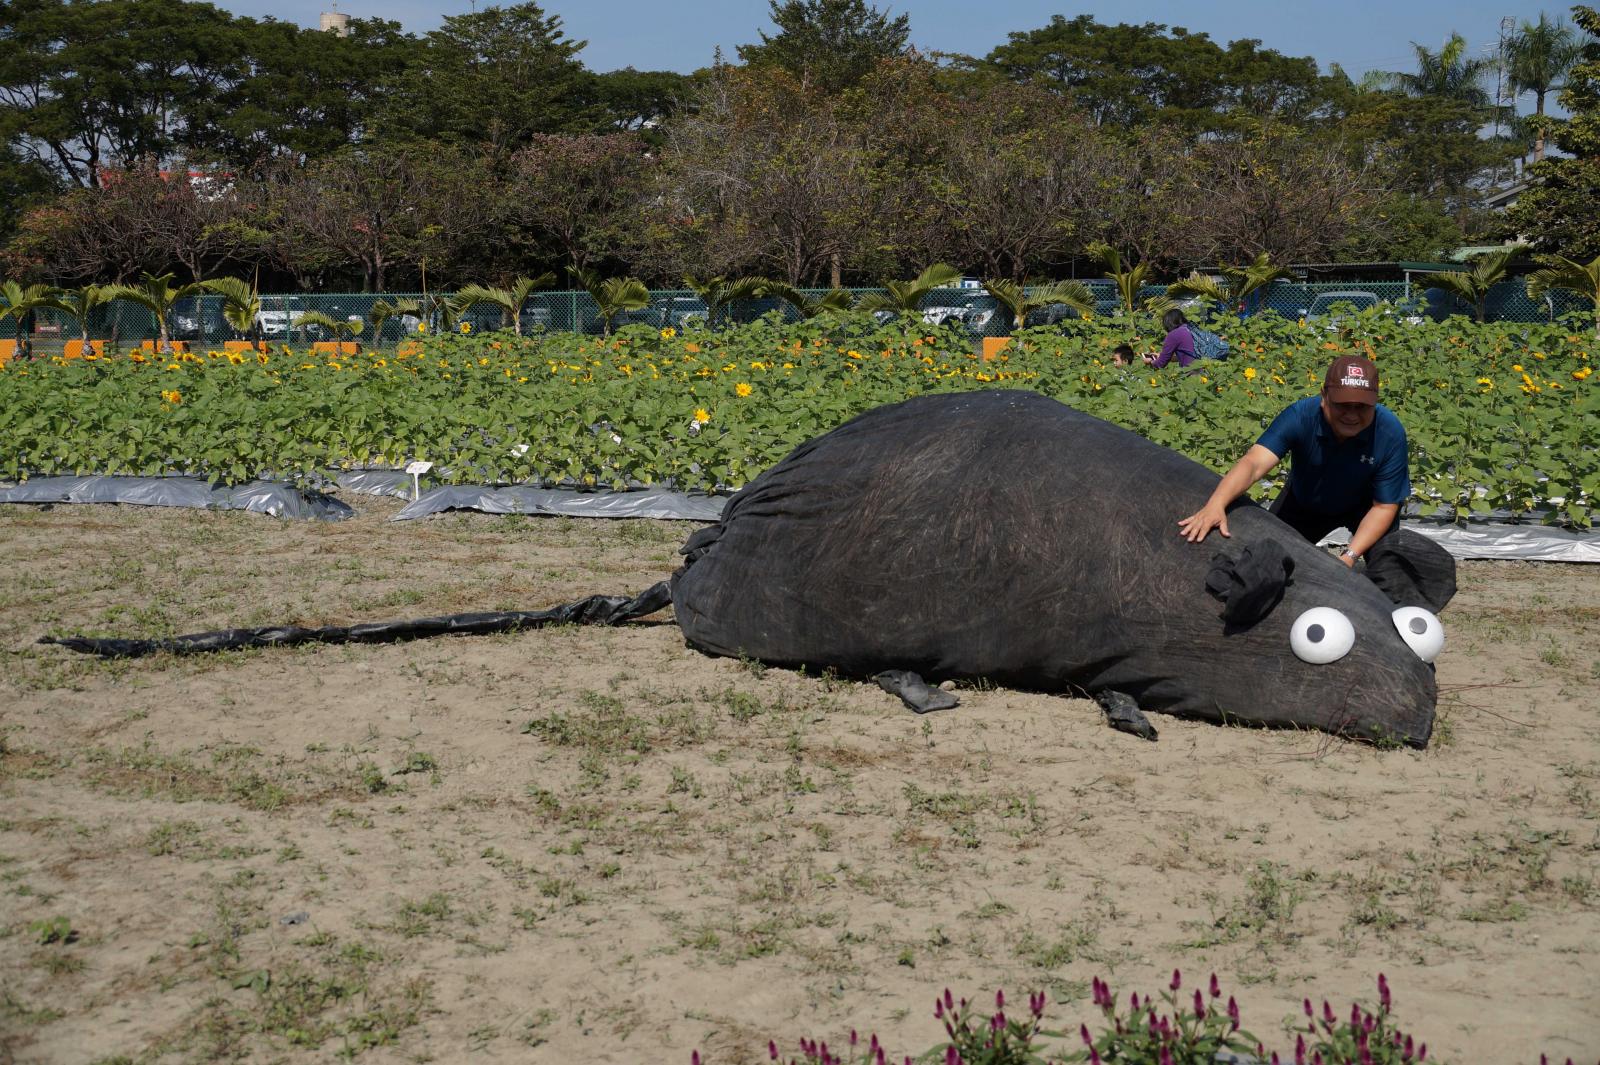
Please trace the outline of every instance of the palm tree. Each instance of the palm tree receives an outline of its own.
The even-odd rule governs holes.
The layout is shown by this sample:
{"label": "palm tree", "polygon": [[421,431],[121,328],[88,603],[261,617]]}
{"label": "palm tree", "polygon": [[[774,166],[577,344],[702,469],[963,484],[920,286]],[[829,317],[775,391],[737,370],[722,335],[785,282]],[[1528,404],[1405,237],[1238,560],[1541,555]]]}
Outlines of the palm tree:
{"label": "palm tree", "polygon": [[1037,287],[1030,292],[1024,286],[1007,279],[991,279],[983,281],[983,286],[1011,315],[1014,329],[1022,329],[1027,315],[1032,311],[1055,305],[1065,305],[1085,316],[1092,314],[1095,304],[1092,292],[1079,281],[1063,281],[1047,286]]}
{"label": "palm tree", "polygon": [[1089,245],[1086,250],[1089,255],[1100,260],[1106,269],[1105,277],[1115,283],[1124,309],[1131,312],[1136,308],[1139,292],[1150,276],[1151,270],[1147,263],[1139,263],[1124,271],[1121,254],[1104,242],[1097,242]]}
{"label": "palm tree", "polygon": [[833,288],[814,298],[784,282],[768,281],[761,294],[785,301],[804,319],[811,319],[825,312],[839,313],[850,309],[851,295],[845,288]]}
{"label": "palm tree", "polygon": [[1585,265],[1558,255],[1538,255],[1537,259],[1544,267],[1527,276],[1526,286],[1529,297],[1539,301],[1550,288],[1561,288],[1579,293],[1595,302],[1596,336],[1600,340],[1600,255]]}
{"label": "palm tree", "polygon": [[200,283],[205,290],[223,297],[223,319],[238,333],[254,343],[258,340],[259,319],[262,303],[258,292],[248,283],[238,278],[224,277],[204,281]]}
{"label": "palm tree", "polygon": [[1469,269],[1464,271],[1441,271],[1424,275],[1420,280],[1426,285],[1440,288],[1474,304],[1476,321],[1485,322],[1487,294],[1493,285],[1505,279],[1511,258],[1527,249],[1524,245],[1511,245],[1496,251],[1476,256],[1471,260]]}
{"label": "palm tree", "polygon": [[960,280],[961,272],[948,264],[937,263],[928,267],[912,281],[887,280],[882,284],[886,292],[866,294],[856,301],[853,309],[865,312],[894,312],[910,330],[917,321],[923,299],[935,289],[946,287]]}
{"label": "palm tree", "polygon": [[90,350],[89,327],[90,317],[95,309],[111,302],[113,298],[111,287],[92,284],[73,289],[58,290],[59,307],[74,318],[79,323],[82,345],[86,354]]}
{"label": "palm tree", "polygon": [[408,299],[401,299],[392,304],[382,299],[374,301],[369,310],[369,317],[372,323],[375,346],[381,344],[381,335],[384,323],[391,317],[408,315],[421,316],[422,310],[419,301]]}
{"label": "palm tree", "polygon": [[535,278],[520,276],[514,280],[510,288],[492,288],[476,284],[467,285],[460,289],[454,297],[454,311],[458,317],[476,304],[485,303],[496,305],[502,309],[502,329],[508,317],[517,336],[521,337],[521,316],[523,308],[535,290],[553,283],[556,277],[553,273],[547,272]]}
{"label": "palm tree", "polygon": [[18,355],[22,358],[32,358],[31,317],[37,309],[55,309],[71,312],[59,298],[58,290],[48,285],[39,284],[24,286],[14,281],[6,281],[0,288],[0,299],[5,302],[0,308],[0,323],[7,317],[15,318],[17,325]]}
{"label": "palm tree", "polygon": [[333,334],[336,342],[342,343],[346,333],[351,340],[363,332],[365,322],[358,317],[346,319],[339,319],[320,311],[304,311],[299,318],[298,325],[302,327],[316,326],[327,330]]}
{"label": "palm tree", "polygon": [[1246,300],[1253,294],[1265,289],[1275,281],[1292,276],[1288,269],[1271,263],[1270,253],[1263,251],[1247,266],[1218,266],[1224,281],[1220,284],[1214,279],[1196,271],[1169,286],[1166,293],[1170,297],[1196,296],[1243,311]]}
{"label": "palm tree", "polygon": [[34,310],[62,310],[70,314],[73,310],[61,301],[61,291],[48,285],[19,285],[14,281],[6,281],[5,285],[0,286],[0,299],[6,302],[0,309],[0,321],[16,317],[16,347],[20,358],[34,358]]}
{"label": "palm tree", "polygon": [[627,311],[642,309],[650,304],[650,292],[642,282],[632,277],[613,277],[602,280],[594,270],[574,266],[571,271],[596,304],[603,323],[603,335],[609,336],[613,320],[617,314]]}
{"label": "palm tree", "polygon": [[112,298],[123,299],[136,303],[150,311],[157,321],[159,340],[159,350],[164,354],[170,354],[173,350],[169,331],[168,318],[176,302],[204,291],[202,282],[192,283],[174,288],[171,284],[176,274],[168,273],[157,276],[146,273],[142,276],[140,285],[111,285]]}
{"label": "palm tree", "polygon": [[1506,70],[1513,94],[1532,92],[1535,96],[1534,128],[1535,132],[1533,161],[1542,160],[1545,150],[1545,104],[1547,93],[1554,91],[1582,56],[1582,45],[1562,19],[1551,23],[1542,12],[1537,23],[1523,21],[1518,31],[1506,42],[1505,55]]}
{"label": "palm tree", "polygon": [[1467,41],[1458,33],[1453,32],[1438,53],[1412,42],[1418,68],[1415,73],[1393,73],[1389,80],[1392,85],[1413,96],[1437,96],[1463,102],[1475,107],[1487,108],[1491,101],[1481,83],[1485,75],[1494,65],[1494,60],[1484,57],[1472,57],[1467,54]]}
{"label": "palm tree", "polygon": [[725,306],[741,300],[759,298],[765,295],[774,294],[771,290],[775,283],[769,279],[758,276],[751,276],[729,279],[719,276],[701,281],[692,276],[686,276],[683,281],[707,306],[707,325],[715,324],[720,310]]}
{"label": "palm tree", "polygon": [[452,299],[438,294],[431,297],[424,294],[423,301],[427,309],[430,322],[436,320],[435,327],[442,332],[448,333],[454,331],[457,314]]}

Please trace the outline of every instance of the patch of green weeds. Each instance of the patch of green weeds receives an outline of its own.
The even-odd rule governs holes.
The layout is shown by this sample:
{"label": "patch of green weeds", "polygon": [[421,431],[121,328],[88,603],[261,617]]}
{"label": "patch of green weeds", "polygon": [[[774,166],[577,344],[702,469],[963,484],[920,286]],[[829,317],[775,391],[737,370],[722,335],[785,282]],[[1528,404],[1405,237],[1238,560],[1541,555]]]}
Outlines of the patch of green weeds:
{"label": "patch of green weeds", "polygon": [[389,782],[382,768],[372,761],[363,759],[356,764],[356,772],[362,790],[370,794],[379,794],[385,792],[389,787]]}
{"label": "patch of green weeds", "polygon": [[[254,748],[226,745],[210,752],[210,765],[201,762],[197,750],[171,754],[161,751],[147,738],[139,747],[92,748],[83,754],[90,784],[117,793],[136,793],[148,798],[162,798],[177,802],[204,800],[231,801],[252,809],[271,813],[301,798],[288,787],[291,777],[300,776],[300,771],[285,771],[281,760],[264,768],[254,766],[261,756]],[[310,783],[312,794],[320,798],[337,789],[309,773],[298,782]]]}
{"label": "patch of green weeds", "polygon": [[709,697],[712,702],[726,710],[729,716],[737,723],[745,724],[762,715],[766,710],[759,698],[753,694],[729,687]]}
{"label": "patch of green weeds", "polygon": [[35,1007],[29,1005],[9,991],[0,992],[0,1015],[20,1026],[44,1026],[66,1015],[64,1011],[53,1007]]}
{"label": "patch of green weeds", "polygon": [[1299,906],[1306,898],[1305,888],[1289,875],[1285,866],[1261,860],[1247,877],[1245,892],[1224,905],[1215,892],[1206,892],[1204,897],[1211,912],[1210,924],[1199,938],[1184,945],[1198,947],[1235,942],[1247,936],[1254,938],[1259,945],[1288,942],[1297,937],[1293,927],[1293,918]]}
{"label": "patch of green weeds", "polygon": [[544,717],[530,719],[521,731],[558,747],[573,747],[604,757],[615,757],[627,754],[638,756],[649,753],[653,747],[653,726],[647,719],[627,712],[621,700],[600,692],[588,691],[579,696],[584,712],[570,714],[557,712]]}
{"label": "patch of green weeds", "polygon": [[435,892],[422,899],[402,901],[392,930],[408,938],[438,933],[452,916],[453,910],[449,896],[443,892]]}
{"label": "patch of green weeds", "polygon": [[425,752],[413,751],[407,757],[405,761],[393,771],[393,775],[430,773],[437,776],[439,769],[439,763],[435,757]]}
{"label": "patch of green weeds", "polygon": [[[359,943],[337,948],[333,936],[322,940],[303,940],[300,945],[310,953],[283,961],[273,967],[232,973],[226,977],[232,996],[214,995],[186,1023],[184,1032],[163,1049],[185,1049],[198,1060],[232,1060],[254,1051],[285,1047],[316,1050],[336,1041],[335,1055],[349,1060],[372,1048],[393,1044],[419,1022],[431,999],[431,983],[420,977],[392,982],[384,979],[382,954]],[[242,999],[240,991],[252,992]]]}
{"label": "patch of green weeds", "polygon": [[69,917],[62,915],[36,920],[28,925],[29,932],[40,945],[60,944],[65,945],[76,941],[79,937]]}
{"label": "patch of green weeds", "polygon": [[1030,928],[1023,931],[1015,946],[1015,953],[1037,969],[1047,972],[1058,970],[1081,959],[1097,960],[1099,956],[1096,950],[1099,938],[1097,922],[1090,919],[1080,919],[1067,924],[1058,935],[1051,937],[1042,936]]}
{"label": "patch of green weeds", "polygon": [[1390,904],[1389,900],[1396,894],[1387,878],[1375,870],[1362,876],[1349,878],[1346,885],[1346,891],[1351,903],[1350,922],[1357,926],[1373,929],[1381,934],[1391,932],[1404,923],[1404,918]]}
{"label": "patch of green weeds", "polygon": [[1461,920],[1476,923],[1497,923],[1523,920],[1529,913],[1529,908],[1524,902],[1515,899],[1500,897],[1479,904],[1463,907],[1458,914]]}
{"label": "patch of green weeds", "polygon": [[83,971],[86,967],[86,961],[77,955],[53,950],[35,952],[29,959],[31,966],[38,969],[53,977],[75,974]]}

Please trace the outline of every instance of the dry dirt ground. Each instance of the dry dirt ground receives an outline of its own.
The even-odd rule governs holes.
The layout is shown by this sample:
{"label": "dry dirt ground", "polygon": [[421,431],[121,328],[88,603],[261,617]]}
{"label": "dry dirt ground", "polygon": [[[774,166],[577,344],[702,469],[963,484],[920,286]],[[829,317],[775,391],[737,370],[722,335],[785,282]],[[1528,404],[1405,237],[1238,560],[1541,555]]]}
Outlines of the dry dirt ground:
{"label": "dry dirt ground", "polygon": [[925,1052],[943,1036],[931,1010],[935,994],[1049,991],[1049,1023],[1070,1032],[1094,1016],[1088,984],[1102,975],[1121,993],[1162,989],[1176,967],[1195,983],[1214,971],[1268,1046],[1289,1047],[1302,998],[1373,1004],[1378,973],[1388,974],[1400,1023],[1451,1062],[1596,1061],[1600,1049],[1600,568],[1502,563],[1463,565],[1460,595],[1447,611],[1439,728],[1429,751],[1384,751],[1304,733],[1249,730],[1159,718],[1159,744],[1108,731],[1091,702],[979,686],[963,690],[961,708],[919,719],[874,687],[692,653],[670,622],[427,641],[103,662],[32,642],[43,632],[148,635],[277,622],[324,624],[490,608],[536,608],[598,592],[634,592],[670,572],[688,524],[453,516],[391,525],[397,503],[354,497],[359,517],[343,524],[289,523],[250,515],[89,506],[0,509],[0,1062],[396,1061],[617,1062],[758,1062],[770,1037],[792,1054],[800,1037],[877,1031],[898,1054]]}

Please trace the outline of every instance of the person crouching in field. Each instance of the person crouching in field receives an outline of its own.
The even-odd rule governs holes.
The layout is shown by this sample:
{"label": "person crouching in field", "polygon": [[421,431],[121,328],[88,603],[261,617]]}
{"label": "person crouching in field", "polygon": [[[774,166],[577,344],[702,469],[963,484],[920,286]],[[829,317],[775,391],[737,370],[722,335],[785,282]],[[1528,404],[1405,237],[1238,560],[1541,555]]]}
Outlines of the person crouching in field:
{"label": "person crouching in field", "polygon": [[1378,402],[1379,371],[1371,360],[1354,356],[1340,356],[1329,366],[1320,395],[1301,399],[1281,412],[1245,455],[1234,464],[1200,510],[1178,522],[1180,534],[1192,543],[1201,542],[1214,527],[1228,538],[1227,507],[1276,466],[1286,454],[1292,457],[1288,481],[1268,509],[1314,544],[1339,526],[1351,530],[1351,540],[1339,557],[1348,567],[1397,527],[1400,506],[1410,495],[1407,437],[1398,417]]}
{"label": "person crouching in field", "polygon": [[1161,369],[1175,358],[1180,368],[1187,368],[1198,359],[1194,337],[1188,326],[1186,317],[1180,309],[1172,308],[1165,313],[1161,322],[1166,334],[1158,354],[1144,356],[1144,361],[1154,368]]}

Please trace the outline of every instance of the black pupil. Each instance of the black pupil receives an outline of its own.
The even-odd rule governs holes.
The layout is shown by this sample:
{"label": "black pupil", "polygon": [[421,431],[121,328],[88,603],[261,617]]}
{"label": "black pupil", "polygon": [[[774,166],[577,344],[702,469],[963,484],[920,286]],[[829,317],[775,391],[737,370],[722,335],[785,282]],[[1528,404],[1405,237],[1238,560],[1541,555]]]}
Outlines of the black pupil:
{"label": "black pupil", "polygon": [[1413,633],[1421,635],[1427,631],[1427,623],[1425,619],[1418,617],[1414,617],[1409,621],[1408,626]]}
{"label": "black pupil", "polygon": [[1324,627],[1319,624],[1312,624],[1307,631],[1307,638],[1313,643],[1321,642],[1325,634]]}

